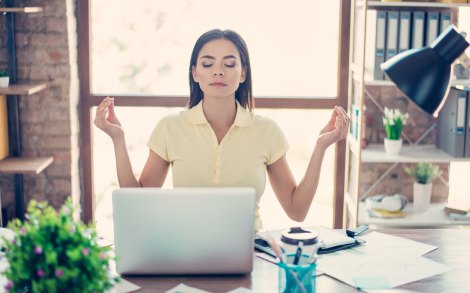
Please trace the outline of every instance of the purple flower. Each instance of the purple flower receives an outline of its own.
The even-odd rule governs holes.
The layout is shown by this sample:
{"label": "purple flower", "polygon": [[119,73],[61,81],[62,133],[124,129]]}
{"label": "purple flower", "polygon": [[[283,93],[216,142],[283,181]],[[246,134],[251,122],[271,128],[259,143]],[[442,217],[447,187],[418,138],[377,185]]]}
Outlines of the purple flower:
{"label": "purple flower", "polygon": [[38,269],[37,271],[37,275],[40,277],[44,277],[45,275],[45,271],[41,269]]}
{"label": "purple flower", "polygon": [[99,257],[101,260],[105,260],[106,258],[106,253],[100,253]]}
{"label": "purple flower", "polygon": [[41,254],[42,252],[42,248],[40,246],[36,246],[34,250],[35,253],[37,254]]}
{"label": "purple flower", "polygon": [[72,234],[75,233],[76,229],[75,225],[74,227],[73,225],[70,229],[70,231]]}
{"label": "purple flower", "polygon": [[88,256],[90,251],[89,248],[86,248],[86,247],[82,249],[82,253],[87,256],[87,254]]}
{"label": "purple flower", "polygon": [[65,215],[69,215],[71,211],[70,208],[66,207],[67,206],[64,206],[62,211]]}
{"label": "purple flower", "polygon": [[58,270],[57,268],[55,273],[58,278],[61,278],[62,277],[64,273],[63,270],[59,269]]}
{"label": "purple flower", "polygon": [[23,227],[21,227],[19,231],[20,233],[20,234],[24,235],[26,232],[25,228]]}
{"label": "purple flower", "polygon": [[10,291],[8,290],[12,289],[14,284],[13,283],[11,280],[8,280],[7,283],[4,288],[6,289],[4,290]]}

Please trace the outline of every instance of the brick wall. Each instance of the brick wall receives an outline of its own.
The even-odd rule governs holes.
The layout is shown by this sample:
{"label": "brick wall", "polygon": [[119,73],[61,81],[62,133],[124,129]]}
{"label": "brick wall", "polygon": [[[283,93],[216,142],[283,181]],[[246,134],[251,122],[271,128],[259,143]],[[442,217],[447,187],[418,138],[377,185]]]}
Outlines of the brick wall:
{"label": "brick wall", "polygon": [[[75,8],[75,1],[69,0],[47,0],[25,1],[16,1],[16,6],[40,6],[45,8],[42,13],[15,14],[15,20],[17,55],[18,82],[49,81],[49,89],[30,96],[20,96],[20,117],[21,139],[23,156],[54,156],[54,162],[44,171],[38,175],[24,175],[24,195],[26,204],[32,197],[41,200],[48,200],[54,207],[59,207],[68,196],[72,196],[76,205],[80,198],[79,171],[79,140],[78,101],[79,97],[77,59],[77,28]],[[14,201],[13,176],[0,173],[0,180],[2,195],[2,204],[10,217],[14,214]],[[5,18],[2,14],[0,22],[0,68],[6,68],[6,49]]]}

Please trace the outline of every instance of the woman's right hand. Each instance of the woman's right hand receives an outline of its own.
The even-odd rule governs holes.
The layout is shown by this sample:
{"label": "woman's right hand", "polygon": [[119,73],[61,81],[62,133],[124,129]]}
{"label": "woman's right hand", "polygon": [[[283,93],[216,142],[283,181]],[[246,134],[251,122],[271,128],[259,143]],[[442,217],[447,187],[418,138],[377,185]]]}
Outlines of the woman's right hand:
{"label": "woman's right hand", "polygon": [[107,97],[98,105],[94,122],[95,126],[102,130],[110,136],[113,140],[120,137],[124,136],[124,131],[114,111],[114,98]]}

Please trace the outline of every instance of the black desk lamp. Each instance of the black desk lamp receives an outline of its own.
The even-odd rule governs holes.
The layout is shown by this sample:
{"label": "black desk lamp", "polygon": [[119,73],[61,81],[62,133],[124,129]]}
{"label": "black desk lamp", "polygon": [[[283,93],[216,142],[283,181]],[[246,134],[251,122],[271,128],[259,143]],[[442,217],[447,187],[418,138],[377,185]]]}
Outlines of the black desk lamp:
{"label": "black desk lamp", "polygon": [[382,69],[392,82],[396,84],[401,91],[418,106],[426,112],[436,117],[439,111],[442,107],[445,101],[450,88],[450,80],[453,69],[451,65],[465,50],[470,45],[465,39],[465,34],[458,32],[455,26],[451,25],[428,47],[408,50],[395,56],[380,65]]}

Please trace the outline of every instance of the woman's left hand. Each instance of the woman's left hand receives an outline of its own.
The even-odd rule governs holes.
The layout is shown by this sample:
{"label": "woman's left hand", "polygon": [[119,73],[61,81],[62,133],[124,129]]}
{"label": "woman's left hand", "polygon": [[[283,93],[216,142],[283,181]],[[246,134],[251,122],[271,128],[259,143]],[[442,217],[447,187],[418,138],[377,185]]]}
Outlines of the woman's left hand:
{"label": "woman's left hand", "polygon": [[322,129],[320,133],[317,141],[317,145],[324,147],[326,149],[328,146],[346,138],[347,134],[348,134],[349,128],[350,119],[346,112],[343,108],[339,106],[335,106],[330,119],[326,126]]}

